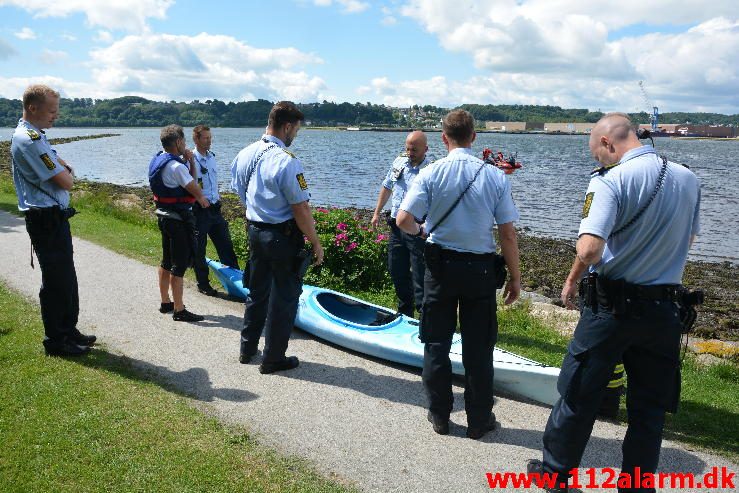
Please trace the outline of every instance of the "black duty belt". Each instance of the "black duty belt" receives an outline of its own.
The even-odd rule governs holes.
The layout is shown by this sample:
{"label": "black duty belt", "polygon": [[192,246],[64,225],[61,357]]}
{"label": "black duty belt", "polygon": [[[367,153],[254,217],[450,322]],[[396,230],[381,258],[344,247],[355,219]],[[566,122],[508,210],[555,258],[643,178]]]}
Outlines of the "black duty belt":
{"label": "black duty belt", "polygon": [[461,252],[453,250],[441,248],[441,258],[447,260],[475,261],[483,261],[492,260],[494,257],[494,253],[486,253],[482,254],[467,252]]}
{"label": "black duty belt", "polygon": [[595,287],[596,292],[609,298],[618,296],[627,299],[653,301],[678,301],[680,296],[681,286],[673,284],[655,285],[643,285],[633,284],[620,280],[612,280],[601,277],[589,276],[583,279],[580,289],[586,291]]}
{"label": "black duty belt", "polygon": [[250,226],[254,226],[260,229],[266,229],[283,230],[288,227],[296,226],[295,219],[291,219],[280,223],[268,223],[250,220],[248,221]]}
{"label": "black duty belt", "polygon": [[59,206],[51,206],[49,207],[45,207],[41,208],[37,207],[30,207],[28,210],[24,211],[24,216],[39,217],[46,215],[59,215],[61,210]]}

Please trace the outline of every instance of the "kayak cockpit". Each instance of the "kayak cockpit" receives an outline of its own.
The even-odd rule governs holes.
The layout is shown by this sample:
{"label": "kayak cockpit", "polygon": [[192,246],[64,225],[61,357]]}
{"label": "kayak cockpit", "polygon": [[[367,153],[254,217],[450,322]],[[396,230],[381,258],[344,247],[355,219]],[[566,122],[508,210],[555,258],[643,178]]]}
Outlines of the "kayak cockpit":
{"label": "kayak cockpit", "polygon": [[366,303],[331,292],[324,292],[318,294],[315,299],[321,308],[334,317],[352,325],[356,325],[374,327],[379,327],[384,326],[398,319],[402,315]]}

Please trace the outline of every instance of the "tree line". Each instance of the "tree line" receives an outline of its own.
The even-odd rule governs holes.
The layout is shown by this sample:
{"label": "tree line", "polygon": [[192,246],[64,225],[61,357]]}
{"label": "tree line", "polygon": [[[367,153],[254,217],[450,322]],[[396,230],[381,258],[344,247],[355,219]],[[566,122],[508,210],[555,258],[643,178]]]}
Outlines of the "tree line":
{"label": "tree line", "polygon": [[[174,122],[186,126],[204,124],[215,127],[264,127],[273,102],[261,99],[255,101],[225,102],[216,99],[203,101],[195,100],[189,103],[172,101],[166,102],[154,101],[135,96],[126,96],[118,98],[103,100],[88,98],[62,98],[60,104],[60,117],[54,125],[72,127],[157,127]],[[430,105],[407,108],[396,108],[369,103],[339,103],[325,101],[298,105],[312,126],[417,126],[430,119],[439,120],[449,109]],[[556,106],[518,105],[494,105],[466,104],[459,107],[471,112],[481,126],[486,121],[565,122],[594,122],[603,116],[603,112],[584,109],[567,109]],[[696,113],[677,112],[660,114],[660,122],[724,125],[739,125],[739,114]],[[20,100],[0,98],[0,126],[14,127],[23,112]],[[629,114],[636,123],[648,123],[650,115],[645,112]]]}

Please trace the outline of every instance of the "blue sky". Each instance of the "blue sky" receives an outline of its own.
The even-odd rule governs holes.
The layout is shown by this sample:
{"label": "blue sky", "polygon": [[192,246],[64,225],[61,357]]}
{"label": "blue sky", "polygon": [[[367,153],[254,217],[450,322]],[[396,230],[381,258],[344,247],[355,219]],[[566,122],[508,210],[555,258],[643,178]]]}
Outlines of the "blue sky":
{"label": "blue sky", "polygon": [[739,113],[739,25],[734,0],[715,0],[709,4],[653,0],[647,10],[642,1],[520,0],[389,0],[385,1],[343,0],[218,1],[166,0],[0,0],[0,96],[18,98],[26,84],[40,80],[60,89],[65,96],[103,98],[134,94],[153,99],[187,101],[198,99],[244,100],[260,97],[272,100],[373,102],[396,106],[431,104],[448,107],[463,103],[500,104],[547,104],[594,109],[634,111],[647,108],[637,82],[643,79],[651,101],[663,111],[702,111]]}

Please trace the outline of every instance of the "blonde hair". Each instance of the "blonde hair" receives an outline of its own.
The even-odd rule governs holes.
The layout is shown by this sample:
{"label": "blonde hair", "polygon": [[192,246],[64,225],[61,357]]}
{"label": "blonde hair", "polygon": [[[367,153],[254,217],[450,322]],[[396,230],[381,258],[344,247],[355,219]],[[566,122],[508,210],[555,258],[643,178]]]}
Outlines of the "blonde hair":
{"label": "blonde hair", "polygon": [[24,109],[28,110],[31,105],[43,105],[49,97],[59,98],[61,94],[45,84],[32,84],[24,91],[22,100]]}

